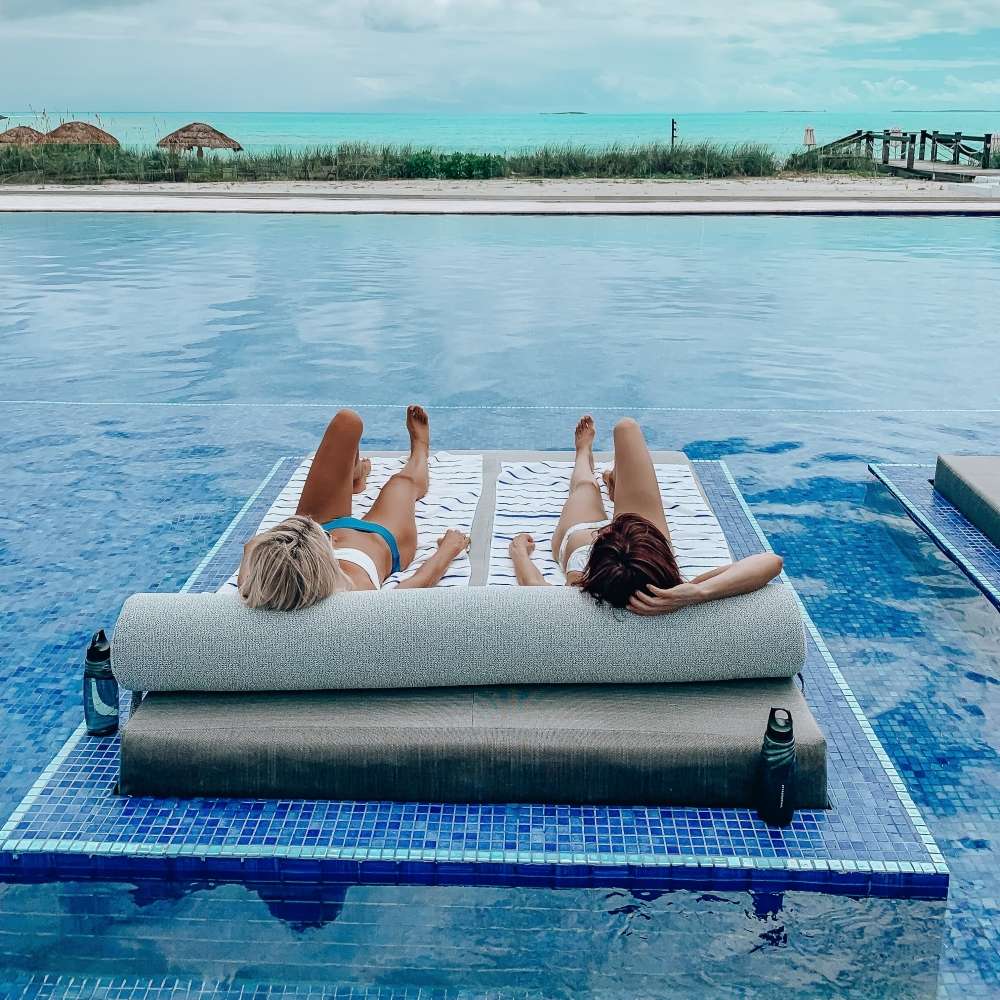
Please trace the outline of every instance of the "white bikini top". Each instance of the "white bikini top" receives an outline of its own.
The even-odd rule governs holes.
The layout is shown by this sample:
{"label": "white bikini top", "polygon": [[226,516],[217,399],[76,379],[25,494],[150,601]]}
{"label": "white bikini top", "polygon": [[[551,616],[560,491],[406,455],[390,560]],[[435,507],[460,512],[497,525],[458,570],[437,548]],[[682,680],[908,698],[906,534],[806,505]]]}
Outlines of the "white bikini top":
{"label": "white bikini top", "polygon": [[358,566],[364,570],[370,579],[375,590],[381,590],[381,578],[374,560],[366,553],[358,549],[334,547],[334,553],[338,560]]}

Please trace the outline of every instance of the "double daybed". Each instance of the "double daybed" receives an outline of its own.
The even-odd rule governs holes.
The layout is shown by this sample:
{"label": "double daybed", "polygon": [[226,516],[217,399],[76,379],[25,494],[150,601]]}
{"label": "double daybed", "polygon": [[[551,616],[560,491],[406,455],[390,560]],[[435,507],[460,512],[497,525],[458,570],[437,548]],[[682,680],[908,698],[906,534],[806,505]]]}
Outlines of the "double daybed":
{"label": "double daybed", "polygon": [[[504,459],[561,464],[567,455],[485,454],[476,504],[468,587],[342,595],[295,614],[246,610],[234,594],[139,594],[126,601],[111,644],[113,669],[122,688],[144,693],[121,733],[120,791],[127,795],[380,800],[484,803],[528,802],[751,806],[754,776],[769,711],[775,705],[792,711],[798,750],[797,807],[826,808],[826,744],[795,679],[805,660],[803,625],[795,595],[786,585],[652,619],[601,609],[573,589],[486,586],[504,532],[498,528],[506,500],[498,495],[497,478]],[[659,453],[657,467],[691,469],[679,453]]]}

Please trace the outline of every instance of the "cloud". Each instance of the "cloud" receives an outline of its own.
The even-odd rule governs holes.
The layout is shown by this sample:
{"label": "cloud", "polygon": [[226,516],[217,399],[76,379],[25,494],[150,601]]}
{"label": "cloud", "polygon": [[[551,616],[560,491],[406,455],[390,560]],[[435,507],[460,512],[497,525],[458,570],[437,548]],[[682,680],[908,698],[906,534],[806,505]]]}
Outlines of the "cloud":
{"label": "cloud", "polygon": [[367,0],[362,7],[362,20],[365,25],[375,31],[388,32],[416,32],[438,27],[444,23],[448,17],[451,4],[446,0],[424,0],[418,3],[411,0]]}
{"label": "cloud", "polygon": [[[1000,66],[995,0],[940,0],[934,5],[891,0],[718,0],[700,5],[669,5],[663,0],[635,0],[615,5],[603,0],[169,0],[0,0],[5,39],[6,105],[60,105],[71,97],[89,106],[119,106],[123,92],[134,106],[386,110],[455,106],[479,111],[515,111],[562,106],[591,110],[661,110],[667,103],[678,110],[876,105],[901,99],[924,102],[947,91],[949,103],[993,95],[996,72],[981,80],[981,71]],[[943,74],[959,67],[967,79],[942,82]],[[36,70],[41,61],[53,68],[41,77]]]}
{"label": "cloud", "polygon": [[111,9],[121,9],[144,6],[153,0],[0,0],[0,16],[12,19],[37,19],[101,11]]}

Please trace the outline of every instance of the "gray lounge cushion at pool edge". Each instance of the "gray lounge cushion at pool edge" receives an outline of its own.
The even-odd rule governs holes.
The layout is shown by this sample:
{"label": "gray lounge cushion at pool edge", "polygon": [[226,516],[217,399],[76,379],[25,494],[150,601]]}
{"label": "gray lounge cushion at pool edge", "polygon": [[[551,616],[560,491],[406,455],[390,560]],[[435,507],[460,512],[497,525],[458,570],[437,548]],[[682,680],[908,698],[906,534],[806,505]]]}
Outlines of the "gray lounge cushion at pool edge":
{"label": "gray lounge cushion at pool edge", "polygon": [[753,776],[770,707],[788,707],[795,722],[798,756],[797,805],[801,808],[826,808],[826,744],[794,680],[772,679],[707,684],[413,689],[405,690],[247,694],[158,693],[147,696],[122,733],[121,792],[134,795],[468,802],[518,802],[743,806],[752,804]]}
{"label": "gray lounge cushion at pool edge", "polygon": [[1000,546],[1000,457],[941,455],[937,461],[934,482],[935,489],[951,503],[962,515],[996,545]]}
{"label": "gray lounge cushion at pool edge", "polygon": [[456,588],[337,595],[311,608],[291,613],[247,609],[235,596],[220,594],[140,594],[127,599],[112,637],[112,665],[119,683],[127,689],[154,691],[251,691],[369,689],[470,685],[679,683],[793,676],[801,669],[806,655],[803,622],[791,588],[773,584],[753,594],[705,604],[651,619],[600,607],[573,588]]}

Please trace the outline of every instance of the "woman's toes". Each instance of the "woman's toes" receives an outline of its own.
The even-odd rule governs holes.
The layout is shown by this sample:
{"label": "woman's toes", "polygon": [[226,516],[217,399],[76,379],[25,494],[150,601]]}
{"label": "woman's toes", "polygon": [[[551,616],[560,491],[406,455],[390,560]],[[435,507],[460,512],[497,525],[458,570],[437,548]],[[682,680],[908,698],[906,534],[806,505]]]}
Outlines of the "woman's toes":
{"label": "woman's toes", "polygon": [[362,493],[366,488],[368,479],[371,472],[371,460],[368,458],[362,458],[357,461],[354,472],[353,479],[353,493],[358,494]]}
{"label": "woman's toes", "polygon": [[592,416],[587,414],[580,419],[575,430],[575,442],[577,447],[592,445],[596,436],[596,428]]}
{"label": "woman's toes", "polygon": [[609,498],[613,501],[614,499],[615,487],[615,476],[613,468],[603,470],[602,474],[602,478],[608,490]]}

